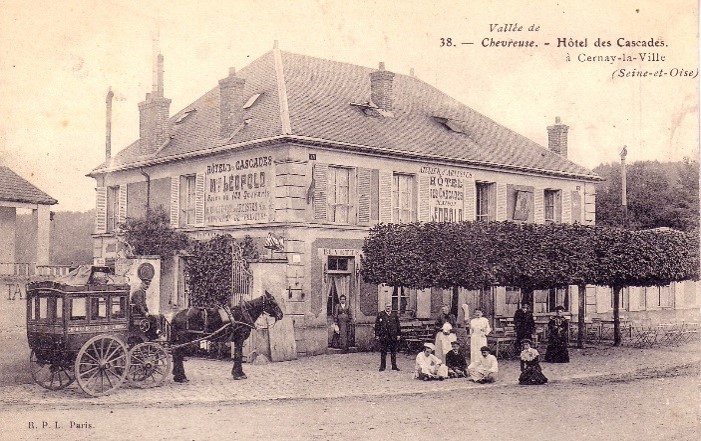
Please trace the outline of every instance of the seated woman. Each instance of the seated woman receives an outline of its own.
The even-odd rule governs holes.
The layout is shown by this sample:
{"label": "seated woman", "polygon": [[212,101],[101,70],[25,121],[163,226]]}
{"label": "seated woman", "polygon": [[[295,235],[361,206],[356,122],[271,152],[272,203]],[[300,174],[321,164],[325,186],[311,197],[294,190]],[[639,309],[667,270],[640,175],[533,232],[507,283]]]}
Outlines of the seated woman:
{"label": "seated woman", "polygon": [[490,350],[486,345],[480,348],[481,357],[470,364],[467,369],[472,381],[479,383],[491,383],[496,380],[495,376],[498,371],[498,363],[496,357],[491,354]]}
{"label": "seated woman", "polygon": [[434,379],[443,380],[448,377],[448,369],[432,352],[436,347],[431,343],[425,343],[423,351],[417,355],[414,376],[414,378],[426,381]]}
{"label": "seated woman", "polygon": [[543,374],[539,362],[539,354],[537,350],[531,347],[531,341],[525,338],[522,342],[523,349],[520,355],[521,365],[521,373],[519,379],[519,384],[524,385],[538,385],[547,383],[548,379]]}
{"label": "seated woman", "polygon": [[462,378],[467,376],[467,365],[465,357],[460,351],[460,344],[456,341],[452,341],[452,350],[446,354],[446,365],[448,369],[448,374],[450,378]]}

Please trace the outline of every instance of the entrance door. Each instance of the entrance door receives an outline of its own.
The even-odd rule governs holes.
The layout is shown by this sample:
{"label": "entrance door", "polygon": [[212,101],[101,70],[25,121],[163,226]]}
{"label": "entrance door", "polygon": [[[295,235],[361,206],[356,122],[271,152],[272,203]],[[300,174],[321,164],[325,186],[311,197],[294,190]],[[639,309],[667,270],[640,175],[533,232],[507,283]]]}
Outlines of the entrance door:
{"label": "entrance door", "polygon": [[337,347],[338,345],[337,340],[334,339],[334,320],[333,315],[336,307],[339,303],[339,299],[341,295],[345,295],[347,300],[347,304],[352,305],[353,301],[350,294],[351,280],[350,274],[328,274],[326,293],[327,291],[327,327],[329,330],[328,341],[329,347]]}

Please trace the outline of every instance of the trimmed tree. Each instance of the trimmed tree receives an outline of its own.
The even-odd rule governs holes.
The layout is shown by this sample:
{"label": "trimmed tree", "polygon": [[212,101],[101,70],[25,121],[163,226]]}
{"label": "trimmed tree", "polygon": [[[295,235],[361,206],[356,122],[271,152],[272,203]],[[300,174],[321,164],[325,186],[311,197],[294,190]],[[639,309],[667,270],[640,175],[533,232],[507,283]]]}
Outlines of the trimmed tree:
{"label": "trimmed tree", "polygon": [[235,253],[238,258],[242,258],[247,266],[249,261],[257,259],[259,254],[252,239],[247,235],[239,244],[232,236],[227,234],[217,236],[207,241],[197,241],[194,246],[187,262],[187,271],[190,302],[191,306],[212,308],[231,305],[232,295],[232,266]]}
{"label": "trimmed tree", "polygon": [[120,224],[121,236],[128,245],[132,247],[132,251],[134,255],[155,255],[160,256],[164,259],[171,257],[176,253],[183,250],[187,250],[191,244],[191,240],[185,233],[174,230],[170,225],[170,221],[168,216],[161,207],[153,210],[149,209],[143,218],[128,218],[125,223]]}

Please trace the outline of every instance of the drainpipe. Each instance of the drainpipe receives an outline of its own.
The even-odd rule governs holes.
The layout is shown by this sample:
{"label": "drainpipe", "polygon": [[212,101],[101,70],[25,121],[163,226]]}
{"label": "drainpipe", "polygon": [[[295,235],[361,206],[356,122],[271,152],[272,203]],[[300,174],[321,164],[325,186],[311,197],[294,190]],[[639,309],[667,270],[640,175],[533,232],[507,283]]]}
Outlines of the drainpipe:
{"label": "drainpipe", "polygon": [[140,173],[146,178],[147,187],[146,200],[146,212],[148,213],[150,210],[150,184],[151,178],[150,180],[150,175],[147,173],[142,169],[140,169]]}

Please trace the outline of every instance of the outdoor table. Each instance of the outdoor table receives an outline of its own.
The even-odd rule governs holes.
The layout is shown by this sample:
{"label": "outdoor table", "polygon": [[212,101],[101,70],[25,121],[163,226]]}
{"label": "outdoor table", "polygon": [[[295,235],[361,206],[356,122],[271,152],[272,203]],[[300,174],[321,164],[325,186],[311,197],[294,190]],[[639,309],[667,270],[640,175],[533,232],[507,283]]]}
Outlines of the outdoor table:
{"label": "outdoor table", "polygon": [[516,349],[515,351],[514,345],[516,340],[516,336],[504,335],[488,335],[487,338],[488,343],[488,347],[493,351],[496,358],[510,358],[515,356]]}

